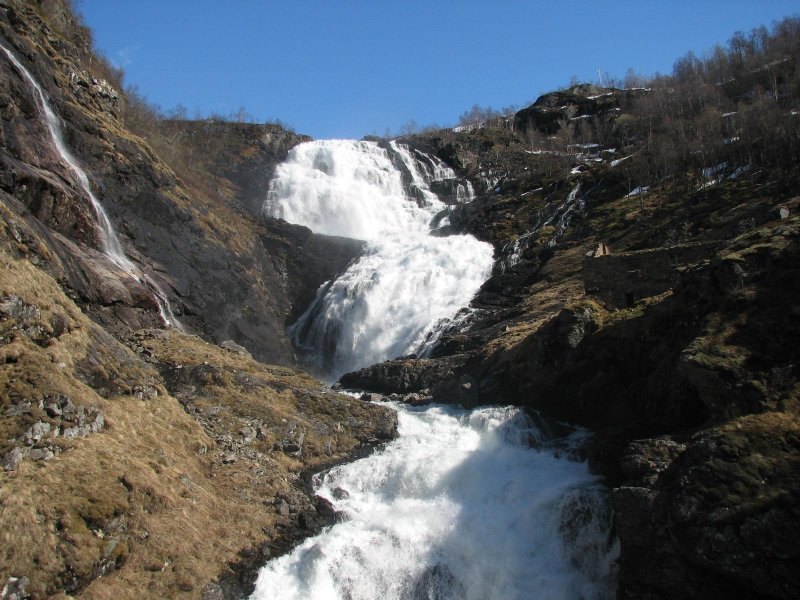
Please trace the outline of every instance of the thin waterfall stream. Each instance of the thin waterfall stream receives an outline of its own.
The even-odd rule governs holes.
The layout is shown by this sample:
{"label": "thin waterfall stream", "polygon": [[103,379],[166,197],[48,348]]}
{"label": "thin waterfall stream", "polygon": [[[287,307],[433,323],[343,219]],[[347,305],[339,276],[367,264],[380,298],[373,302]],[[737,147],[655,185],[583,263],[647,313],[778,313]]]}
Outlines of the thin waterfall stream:
{"label": "thin waterfall stream", "polygon": [[[604,599],[614,597],[617,545],[611,533],[612,516],[605,488],[578,456],[589,432],[573,429],[567,434],[553,435],[521,408],[487,407],[472,410],[434,405],[422,408],[389,403],[399,414],[399,437],[369,457],[318,474],[314,479],[314,491],[330,501],[343,520],[261,568],[253,600],[531,600]],[[265,212],[323,233],[367,240],[364,252],[339,277],[322,285],[314,302],[289,330],[295,342],[330,381],[347,371],[413,352],[424,352],[467,305],[493,270],[492,248],[469,235],[432,236],[429,231],[446,218],[447,209],[430,187],[433,182],[457,177],[442,161],[393,141],[386,145],[363,141],[329,140],[299,144],[278,168],[265,203]],[[460,202],[471,199],[470,186],[453,186]],[[579,190],[575,187],[561,212],[571,211]],[[397,163],[408,169],[410,181],[404,182]]]}
{"label": "thin waterfall stream", "polygon": [[23,77],[33,92],[36,104],[43,116],[43,120],[56,150],[75,178],[81,189],[89,200],[97,219],[103,253],[117,268],[148,288],[153,295],[159,309],[160,316],[165,325],[183,329],[173,312],[165,292],[159,285],[128,258],[106,212],[101,203],[92,190],[88,176],[64,142],[61,122],[49,104],[45,92],[33,76],[7,47],[0,43],[0,48]]}

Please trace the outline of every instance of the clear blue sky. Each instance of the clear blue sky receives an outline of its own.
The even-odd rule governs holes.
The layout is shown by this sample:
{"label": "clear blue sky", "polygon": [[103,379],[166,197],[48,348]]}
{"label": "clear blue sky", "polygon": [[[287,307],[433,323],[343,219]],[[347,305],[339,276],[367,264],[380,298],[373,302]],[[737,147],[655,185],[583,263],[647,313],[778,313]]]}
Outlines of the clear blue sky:
{"label": "clear blue sky", "polygon": [[97,45],[113,63],[124,68],[127,84],[136,86],[149,100],[167,109],[181,103],[189,109],[189,115],[214,113],[229,114],[243,106],[259,121],[277,118],[316,138],[353,137],[395,131],[412,119],[419,125],[455,123],[473,104],[498,108],[529,103],[541,94],[567,84],[573,75],[584,81],[598,81],[598,70],[622,78],[629,67],[640,73],[670,72],[674,61],[691,50],[698,54],[717,43],[724,44],[735,30],[746,31],[800,11],[797,0],[527,1],[493,0],[271,0],[77,0],[78,8],[93,31]]}

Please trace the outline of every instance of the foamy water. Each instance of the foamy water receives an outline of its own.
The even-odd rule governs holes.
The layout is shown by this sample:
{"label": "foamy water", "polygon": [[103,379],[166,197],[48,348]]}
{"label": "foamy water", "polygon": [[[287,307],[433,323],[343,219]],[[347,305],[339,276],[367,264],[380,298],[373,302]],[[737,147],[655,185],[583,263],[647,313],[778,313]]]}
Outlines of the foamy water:
{"label": "foamy water", "polygon": [[[491,246],[468,235],[437,237],[429,235],[435,216],[447,208],[427,186],[433,181],[455,178],[454,172],[430,155],[423,162],[405,146],[392,142],[389,149],[409,170],[416,194],[407,189],[388,151],[372,141],[325,140],[299,144],[277,169],[265,206],[267,214],[310,227],[314,232],[367,240],[365,252],[339,277],[321,288],[315,301],[290,330],[296,345],[315,361],[317,367],[334,380],[343,373],[415,351],[435,341],[436,327],[467,305],[490,274],[494,258]],[[459,194],[467,195],[469,189],[464,183]]]}
{"label": "foamy water", "polygon": [[[316,537],[310,538],[291,553],[269,562],[259,574],[252,600],[428,600],[560,600],[613,598],[614,592],[613,564],[619,550],[610,537],[611,518],[604,489],[584,463],[568,458],[569,450],[532,449],[529,442],[546,443],[542,435],[520,409],[496,407],[468,411],[452,407],[407,408],[398,406],[400,437],[379,453],[328,472],[316,478],[316,492],[329,500],[347,518]],[[567,447],[579,444],[579,435],[561,442]]]}

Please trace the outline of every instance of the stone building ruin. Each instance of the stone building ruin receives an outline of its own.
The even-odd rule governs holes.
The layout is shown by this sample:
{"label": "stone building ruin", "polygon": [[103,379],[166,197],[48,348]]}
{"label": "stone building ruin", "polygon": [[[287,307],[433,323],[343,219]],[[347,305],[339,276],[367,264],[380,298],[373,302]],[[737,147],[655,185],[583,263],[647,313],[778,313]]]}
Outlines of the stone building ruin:
{"label": "stone building ruin", "polygon": [[584,257],[583,270],[585,293],[601,300],[612,308],[632,307],[638,300],[663,293],[673,288],[677,281],[679,268],[693,264],[712,256],[720,242],[712,241],[678,245],[616,254],[604,243],[600,242],[596,250],[589,253]]}

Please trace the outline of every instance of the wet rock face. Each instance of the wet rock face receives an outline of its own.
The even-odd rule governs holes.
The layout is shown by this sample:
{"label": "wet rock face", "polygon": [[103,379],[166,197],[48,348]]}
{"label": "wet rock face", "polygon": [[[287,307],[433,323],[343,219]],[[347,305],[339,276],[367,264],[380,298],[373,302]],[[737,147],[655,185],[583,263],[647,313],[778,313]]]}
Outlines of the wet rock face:
{"label": "wet rock face", "polygon": [[800,483],[800,427],[794,418],[776,412],[742,418],[729,425],[699,433],[680,443],[664,438],[640,441],[629,445],[622,461],[628,478],[612,495],[623,553],[620,558],[621,598],[664,597],[699,598],[793,598],[800,583],[798,570],[786,567],[800,558],[796,541],[800,532],[800,512],[797,493]]}
{"label": "wet rock face", "polygon": [[381,363],[344,375],[340,379],[340,384],[346,388],[360,389],[383,394],[404,394],[425,390],[429,391],[442,381],[451,379],[456,376],[454,369],[463,362],[463,357],[451,357],[441,360],[422,359],[411,357],[407,357]]}
{"label": "wet rock face", "polygon": [[[88,176],[91,187],[106,210],[128,257],[164,290],[180,322],[220,342],[228,339],[248,349],[258,359],[285,364],[293,363],[293,351],[284,329],[308,306],[320,284],[338,274],[361,249],[360,242],[314,235],[308,229],[262,218],[261,209],[275,165],[282,160],[294,145],[308,139],[277,126],[214,122],[172,122],[159,126],[183,147],[205,171],[193,170],[176,158],[180,178],[140,139],[127,130],[124,97],[107,80],[92,72],[90,53],[79,28],[61,3],[51,0],[42,12],[53,20],[47,25],[33,9],[23,4],[0,15],[0,26],[10,48],[43,87],[49,103],[63,123],[64,142]],[[33,237],[58,257],[58,275],[97,318],[119,336],[131,328],[158,326],[161,321],[153,293],[133,277],[126,277],[102,255],[96,214],[70,171],[58,155],[29,82],[6,60],[1,60],[0,195]],[[47,33],[40,38],[17,36],[15,30],[30,28]],[[57,68],[47,56],[58,54],[65,63]]]}
{"label": "wet rock face", "polygon": [[81,198],[73,178],[60,162],[60,158],[52,144],[38,104],[29,85],[10,64],[2,52],[0,94],[3,98],[2,112],[3,116],[0,132],[0,148],[5,149],[0,154],[0,188],[23,203],[39,220],[53,230],[86,243],[95,244],[100,240],[91,206]]}

